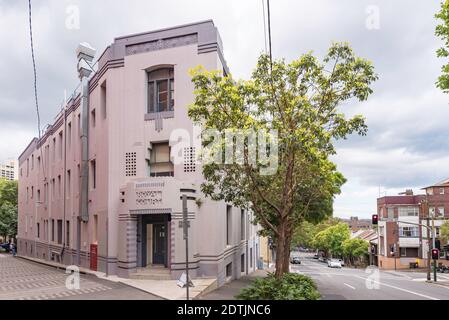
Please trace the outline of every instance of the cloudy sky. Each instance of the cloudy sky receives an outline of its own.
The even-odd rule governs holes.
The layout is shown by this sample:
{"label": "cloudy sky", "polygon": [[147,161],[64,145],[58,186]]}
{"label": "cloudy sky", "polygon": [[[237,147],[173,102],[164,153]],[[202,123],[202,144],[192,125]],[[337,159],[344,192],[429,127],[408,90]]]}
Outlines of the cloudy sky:
{"label": "cloudy sky", "polygon": [[[366,137],[352,137],[338,144],[337,164],[348,180],[335,204],[335,215],[342,217],[353,216],[368,217],[375,211],[378,194],[391,195],[410,187],[417,192],[423,186],[449,177],[449,96],[440,92],[434,85],[443,62],[435,58],[435,51],[441,43],[434,37],[435,16],[440,0],[315,0],[271,1],[273,49],[274,56],[291,60],[310,50],[321,56],[332,41],[349,41],[358,55],[372,60],[380,77],[374,88],[374,93],[367,102],[347,105],[342,109],[349,114],[364,114],[370,131]],[[34,35],[38,75],[39,100],[43,125],[52,122],[60,107],[65,89],[69,94],[77,85],[75,48],[79,42],[87,41],[101,52],[112,42],[114,37],[208,19],[213,19],[221,34],[226,59],[235,78],[248,78],[259,54],[264,50],[263,13],[261,0],[152,1],[72,0],[33,0]],[[33,95],[33,79],[29,40],[27,0],[0,0],[0,160],[18,156],[37,132]],[[75,18],[79,11],[79,25]]]}

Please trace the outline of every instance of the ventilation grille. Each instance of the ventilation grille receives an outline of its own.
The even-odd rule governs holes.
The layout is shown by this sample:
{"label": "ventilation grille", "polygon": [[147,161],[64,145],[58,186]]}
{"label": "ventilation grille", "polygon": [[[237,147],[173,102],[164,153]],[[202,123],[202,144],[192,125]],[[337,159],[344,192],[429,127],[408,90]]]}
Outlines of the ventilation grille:
{"label": "ventilation grille", "polygon": [[195,147],[186,147],[188,148],[184,148],[184,172],[195,172],[196,170],[195,151]]}
{"label": "ventilation grille", "polygon": [[125,176],[129,177],[136,176],[136,166],[137,168],[136,161],[136,152],[127,152],[129,153],[125,153]]}

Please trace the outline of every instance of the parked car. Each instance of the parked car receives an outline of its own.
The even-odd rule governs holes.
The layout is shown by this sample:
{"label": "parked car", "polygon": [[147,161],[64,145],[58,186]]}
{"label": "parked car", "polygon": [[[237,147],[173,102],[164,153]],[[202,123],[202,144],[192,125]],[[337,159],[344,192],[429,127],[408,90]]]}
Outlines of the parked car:
{"label": "parked car", "polygon": [[314,254],[313,259],[319,259],[319,258],[318,254]]}
{"label": "parked car", "polygon": [[328,262],[328,267],[333,268],[341,268],[342,266],[340,261],[338,260],[340,259],[329,259]]}
{"label": "parked car", "polygon": [[301,264],[300,258],[297,256],[293,257],[290,259],[290,261],[293,265],[294,264]]}
{"label": "parked car", "polygon": [[11,251],[10,250],[10,244],[8,243],[2,243],[1,245],[0,243],[0,248],[6,251],[7,252]]}
{"label": "parked car", "polygon": [[337,259],[340,263],[343,268],[345,264],[343,259]]}

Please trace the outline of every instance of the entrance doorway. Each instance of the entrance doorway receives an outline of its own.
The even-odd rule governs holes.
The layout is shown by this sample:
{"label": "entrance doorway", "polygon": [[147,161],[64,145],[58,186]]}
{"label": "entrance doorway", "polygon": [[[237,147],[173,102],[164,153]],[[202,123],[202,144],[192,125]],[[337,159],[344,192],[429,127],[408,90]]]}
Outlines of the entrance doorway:
{"label": "entrance doorway", "polygon": [[169,232],[168,227],[169,215],[165,214],[152,214],[150,215],[144,215],[139,218],[138,225],[139,223],[138,232],[138,266],[144,268],[154,266],[168,267],[168,236]]}
{"label": "entrance doorway", "polygon": [[[155,223],[157,224],[152,224],[153,230],[152,249],[153,247],[152,254],[152,260],[153,264],[158,265],[166,265],[167,241],[166,223]],[[151,245],[150,243],[146,246]]]}

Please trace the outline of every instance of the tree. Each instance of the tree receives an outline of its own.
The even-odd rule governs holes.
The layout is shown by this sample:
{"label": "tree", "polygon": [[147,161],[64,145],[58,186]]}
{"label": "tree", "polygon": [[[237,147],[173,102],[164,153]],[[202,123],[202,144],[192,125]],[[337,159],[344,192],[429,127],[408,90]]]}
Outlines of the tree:
{"label": "tree", "polygon": [[369,245],[368,242],[362,239],[355,238],[353,239],[349,239],[345,240],[342,244],[342,248],[344,256],[348,258],[352,265],[353,263],[354,265],[356,259],[362,258],[368,254],[368,249]]}
{"label": "tree", "polygon": [[440,239],[443,245],[447,245],[449,242],[449,221],[447,221],[443,223],[440,228]]}
{"label": "tree", "polygon": [[341,103],[354,99],[364,102],[372,92],[370,85],[378,78],[370,61],[356,57],[347,43],[334,43],[321,63],[311,52],[288,64],[283,60],[271,61],[268,55],[261,55],[250,81],[234,80],[231,75],[223,76],[220,71],[207,71],[200,67],[192,70],[192,80],[195,86],[195,99],[188,112],[192,120],[203,128],[203,146],[214,145],[214,154],[218,153],[218,159],[222,161],[222,151],[231,140],[213,141],[207,133],[208,128],[220,131],[220,137],[226,137],[225,131],[234,133],[245,130],[276,132],[277,138],[268,138],[276,141],[276,146],[267,148],[269,156],[277,155],[276,168],[271,174],[266,174],[268,164],[258,157],[256,162],[250,161],[254,155],[251,142],[246,138],[241,154],[243,161],[203,163],[203,172],[205,181],[202,185],[202,192],[214,200],[223,200],[239,207],[249,207],[254,213],[257,221],[274,240],[276,249],[276,275],[278,279],[289,270],[290,246],[294,230],[304,221],[317,222],[332,214],[334,196],[339,193],[345,179],[328,158],[335,153],[334,140],[346,138],[351,133],[366,134],[367,130],[363,117],[358,115],[348,119],[338,109]]}
{"label": "tree", "polygon": [[331,226],[320,232],[315,236],[313,241],[316,248],[325,251],[326,255],[330,253],[334,257],[343,255],[343,243],[350,238],[350,233],[349,226],[345,223],[341,223]]}
{"label": "tree", "polygon": [[4,238],[17,236],[17,219],[18,193],[18,185],[17,181],[9,181],[4,179],[0,179],[0,235]]}
{"label": "tree", "polygon": [[[441,8],[439,12],[435,16],[437,20],[440,20],[441,24],[437,25],[436,28],[435,33],[440,39],[444,41],[444,45],[437,50],[437,57],[442,58],[449,58],[449,0],[446,0],[441,3]],[[447,63],[442,66],[442,73],[439,77],[436,83],[437,87],[441,89],[446,93],[449,92],[449,63]]]}
{"label": "tree", "polygon": [[340,219],[331,217],[326,220],[319,223],[312,223],[308,221],[304,221],[295,229],[292,240],[292,247],[296,246],[300,246],[308,248],[314,248],[313,240],[316,234],[320,232],[333,225],[335,225],[340,222]]}

